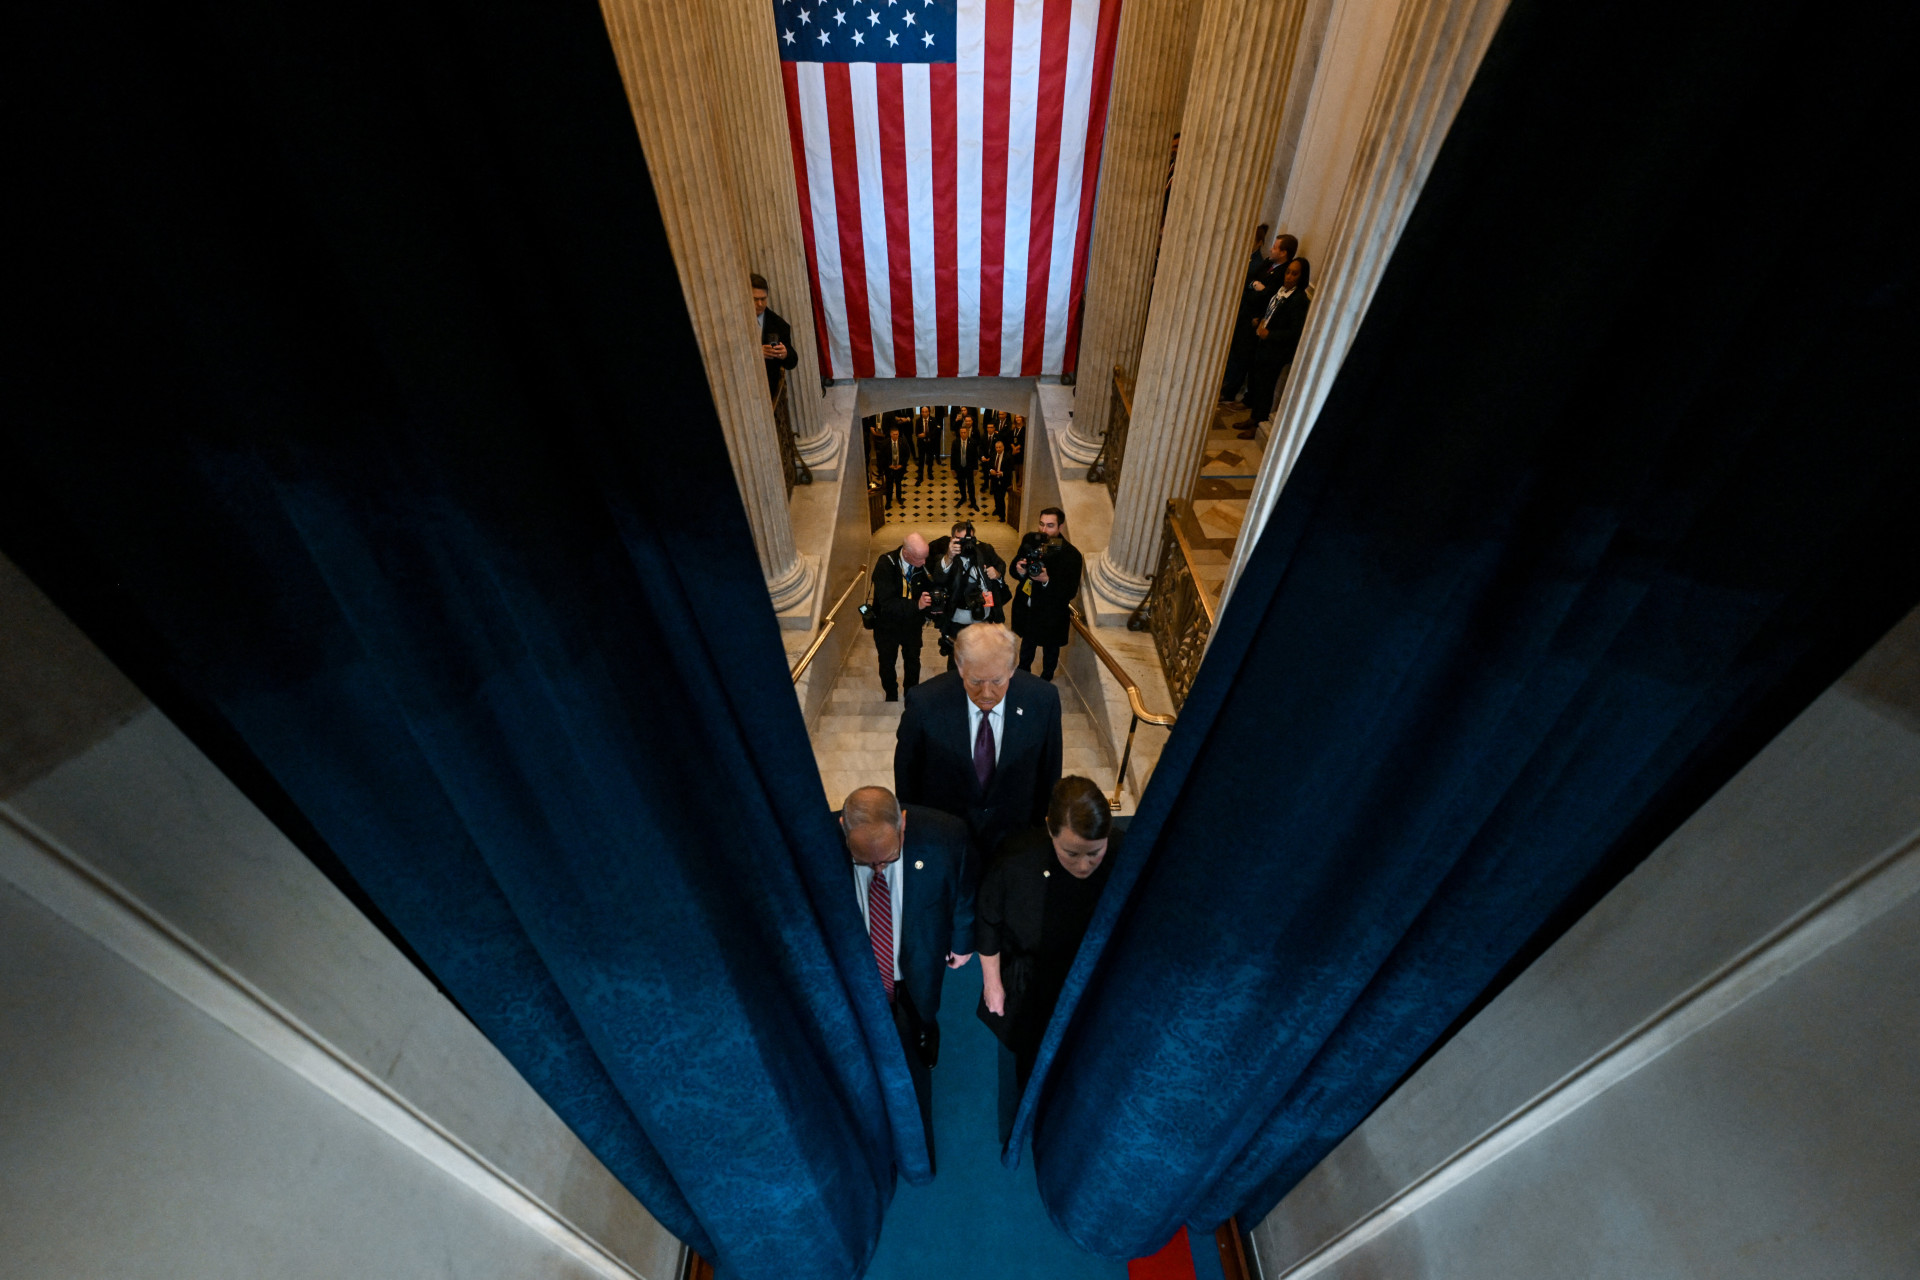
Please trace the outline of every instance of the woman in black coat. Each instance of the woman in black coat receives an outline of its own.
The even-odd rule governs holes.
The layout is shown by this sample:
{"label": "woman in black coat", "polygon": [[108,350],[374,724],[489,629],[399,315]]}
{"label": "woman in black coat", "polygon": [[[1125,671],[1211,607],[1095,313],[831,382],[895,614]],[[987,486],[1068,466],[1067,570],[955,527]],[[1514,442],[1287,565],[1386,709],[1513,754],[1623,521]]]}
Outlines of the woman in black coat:
{"label": "woman in black coat", "polygon": [[1310,264],[1305,258],[1294,258],[1287,264],[1282,283],[1253,331],[1255,340],[1246,403],[1251,411],[1249,428],[1272,414],[1276,388],[1281,375],[1292,361],[1302,335],[1310,303],[1307,291],[1310,281]]}
{"label": "woman in black coat", "polygon": [[1024,1090],[1056,1003],[1110,873],[1122,836],[1112,829],[1111,809],[1098,786],[1084,777],[1067,776],[1054,786],[1044,831],[1028,829],[1009,839],[981,884],[976,903],[976,947],[982,962],[983,997],[977,1014],[1013,1054],[1018,1086]]}

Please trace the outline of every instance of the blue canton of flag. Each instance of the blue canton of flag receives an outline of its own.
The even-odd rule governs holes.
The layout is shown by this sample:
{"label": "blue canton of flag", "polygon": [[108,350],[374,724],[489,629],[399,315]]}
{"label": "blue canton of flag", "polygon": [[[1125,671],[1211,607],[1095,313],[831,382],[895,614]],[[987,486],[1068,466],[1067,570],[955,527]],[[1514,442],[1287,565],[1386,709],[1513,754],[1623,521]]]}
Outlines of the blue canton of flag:
{"label": "blue canton of flag", "polygon": [[951,63],[956,61],[956,0],[772,0],[781,58],[787,62]]}

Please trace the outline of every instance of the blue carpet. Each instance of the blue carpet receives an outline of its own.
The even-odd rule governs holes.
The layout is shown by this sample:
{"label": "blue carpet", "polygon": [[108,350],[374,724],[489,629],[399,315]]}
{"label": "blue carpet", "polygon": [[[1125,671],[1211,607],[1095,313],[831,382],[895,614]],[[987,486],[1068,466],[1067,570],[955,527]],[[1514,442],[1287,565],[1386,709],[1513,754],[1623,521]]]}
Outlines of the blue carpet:
{"label": "blue carpet", "polygon": [[1050,1222],[1039,1199],[1029,1153],[1015,1172],[1001,1166],[997,1136],[998,1043],[974,1015],[982,985],[978,960],[947,975],[943,998],[941,1064],[932,1072],[934,1134],[938,1176],[925,1188],[901,1183],[885,1221],[868,1280],[1126,1280],[1126,1264],[1085,1254]]}

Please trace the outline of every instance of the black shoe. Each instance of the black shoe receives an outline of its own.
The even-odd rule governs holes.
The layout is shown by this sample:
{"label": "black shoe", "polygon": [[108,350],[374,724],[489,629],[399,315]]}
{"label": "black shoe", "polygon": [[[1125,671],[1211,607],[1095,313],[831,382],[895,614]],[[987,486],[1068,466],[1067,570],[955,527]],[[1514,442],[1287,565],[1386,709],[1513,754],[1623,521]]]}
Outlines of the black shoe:
{"label": "black shoe", "polygon": [[940,1039],[938,1027],[921,1029],[917,1036],[920,1055],[928,1068],[936,1068],[939,1051]]}
{"label": "black shoe", "polygon": [[899,701],[899,695],[897,690],[885,690],[884,701],[890,703]]}
{"label": "black shoe", "polygon": [[1042,673],[1040,677],[1043,681],[1051,683],[1054,679],[1054,672],[1047,671]]}

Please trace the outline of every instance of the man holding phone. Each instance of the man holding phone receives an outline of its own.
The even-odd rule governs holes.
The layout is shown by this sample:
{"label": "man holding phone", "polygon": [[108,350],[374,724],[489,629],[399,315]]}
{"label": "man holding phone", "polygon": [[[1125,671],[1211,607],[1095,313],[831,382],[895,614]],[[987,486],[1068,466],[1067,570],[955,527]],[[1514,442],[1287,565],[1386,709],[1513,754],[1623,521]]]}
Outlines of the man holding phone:
{"label": "man holding phone", "polygon": [[750,276],[757,331],[768,380],[770,399],[777,399],[782,371],[796,368],[799,356],[791,347],[791,325],[768,307],[768,282],[756,272]]}

